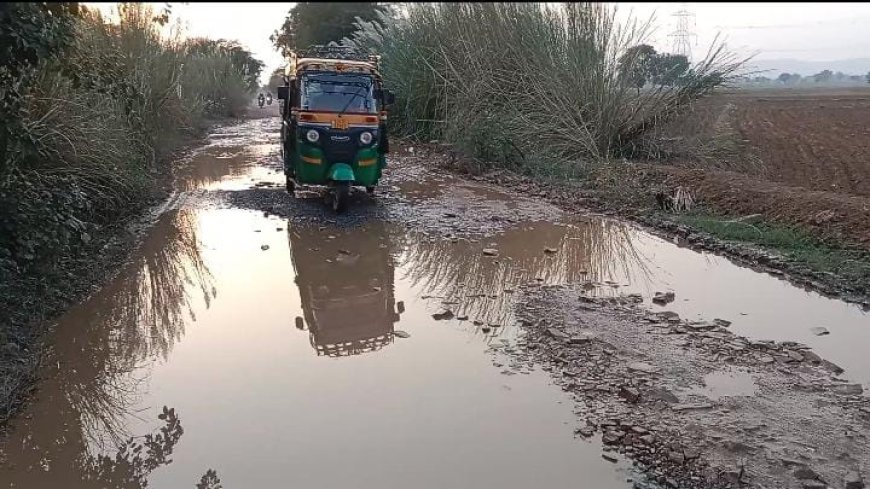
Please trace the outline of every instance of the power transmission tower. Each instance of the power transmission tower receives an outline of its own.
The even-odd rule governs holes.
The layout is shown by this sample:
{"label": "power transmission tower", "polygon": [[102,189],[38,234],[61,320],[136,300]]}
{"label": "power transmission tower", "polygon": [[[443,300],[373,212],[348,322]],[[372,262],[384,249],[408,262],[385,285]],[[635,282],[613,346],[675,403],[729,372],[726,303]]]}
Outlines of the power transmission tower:
{"label": "power transmission tower", "polygon": [[677,18],[676,25],[676,29],[668,35],[673,39],[673,53],[686,56],[691,62],[692,49],[692,45],[691,41],[693,37],[697,45],[697,36],[691,29],[696,26],[694,17],[694,13],[688,10],[688,6],[684,3],[682,3],[680,10],[671,15]]}

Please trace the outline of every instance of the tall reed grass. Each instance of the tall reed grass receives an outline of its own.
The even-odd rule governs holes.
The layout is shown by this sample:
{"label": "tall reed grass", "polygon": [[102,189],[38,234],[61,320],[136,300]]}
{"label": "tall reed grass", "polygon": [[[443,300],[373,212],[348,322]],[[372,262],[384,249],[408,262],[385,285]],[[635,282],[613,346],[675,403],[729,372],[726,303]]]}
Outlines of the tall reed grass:
{"label": "tall reed grass", "polygon": [[470,156],[510,167],[540,170],[569,162],[577,169],[584,162],[643,152],[643,136],[662,122],[678,115],[682,109],[727,81],[742,63],[717,43],[675,86],[649,85],[639,90],[620,76],[620,70],[632,69],[640,60],[620,59],[629,48],[644,42],[651,30],[651,22],[617,23],[615,10],[600,3],[432,3],[405,5],[406,15],[391,17],[383,14],[376,22],[357,21],[358,30],[343,43],[382,55],[383,76],[397,95],[397,104],[391,116],[393,127],[403,134],[449,142]]}
{"label": "tall reed grass", "polygon": [[240,115],[250,97],[252,77],[245,64],[253,62],[238,55],[247,53],[230,43],[199,39],[183,40],[177,29],[168,37],[160,35],[160,26],[153,11],[144,4],[120,4],[117,22],[108,22],[97,12],[83,11],[75,20],[70,45],[55,58],[40,62],[22,99],[21,121],[24,133],[6,154],[0,189],[0,199],[5,211],[0,220],[0,248],[5,248],[18,264],[50,262],[50,255],[81,238],[87,240],[89,224],[109,224],[116,218],[140,207],[153,187],[156,175],[166,170],[160,163],[181,141],[203,129],[209,117]]}

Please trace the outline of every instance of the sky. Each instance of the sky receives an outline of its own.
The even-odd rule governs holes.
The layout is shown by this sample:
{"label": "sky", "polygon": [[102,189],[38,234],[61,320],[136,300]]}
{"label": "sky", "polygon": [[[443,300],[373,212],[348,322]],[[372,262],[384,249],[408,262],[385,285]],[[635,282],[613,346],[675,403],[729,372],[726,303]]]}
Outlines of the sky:
{"label": "sky", "polygon": [[654,14],[658,28],[651,37],[652,45],[658,49],[672,50],[673,39],[667,35],[676,29],[676,19],[672,14],[684,7],[694,15],[691,25],[697,36],[693,45],[693,58],[697,60],[704,55],[718,33],[727,44],[728,49],[742,56],[753,54],[759,59],[793,58],[806,61],[827,61],[850,58],[870,58],[870,3],[626,3],[617,4],[622,18],[631,10],[638,19],[647,19]]}
{"label": "sky", "polygon": [[[171,22],[177,19],[182,22],[185,35],[191,37],[206,37],[214,39],[220,38],[237,40],[266,65],[261,76],[261,84],[268,84],[269,74],[276,68],[282,66],[283,58],[274,48],[269,36],[282,25],[287,14],[295,3],[171,3]],[[85,5],[99,8],[104,13],[109,13],[117,6],[116,2],[96,3],[84,2]],[[157,12],[167,4],[162,2],[143,2],[151,5]]]}
{"label": "sky", "polygon": [[[644,21],[654,14],[656,28],[648,40],[658,51],[672,51],[673,40],[667,35],[674,30],[676,18],[671,15],[683,6],[694,15],[691,27],[697,36],[692,44],[693,60],[701,59],[719,32],[729,49],[742,57],[753,55],[759,60],[789,58],[810,61],[825,61],[849,58],[865,58],[870,56],[870,3],[617,3],[617,17],[624,20],[630,14]],[[282,23],[293,3],[172,3],[172,17],[182,20],[188,35],[238,40],[266,64],[261,81],[266,84],[270,72],[282,64],[282,58],[268,38]],[[94,4],[102,10],[111,9],[113,3]],[[165,3],[151,3],[159,10]]]}

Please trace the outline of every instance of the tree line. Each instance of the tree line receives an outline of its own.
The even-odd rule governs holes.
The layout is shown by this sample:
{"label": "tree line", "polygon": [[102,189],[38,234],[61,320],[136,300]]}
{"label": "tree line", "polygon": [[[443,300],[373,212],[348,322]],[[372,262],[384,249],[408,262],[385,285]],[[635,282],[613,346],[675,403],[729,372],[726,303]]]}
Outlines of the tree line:
{"label": "tree line", "polygon": [[763,76],[748,77],[750,76],[737,77],[735,81],[746,83],[746,82],[763,83],[777,83],[787,85],[792,85],[804,83],[870,83],[870,72],[864,75],[849,75],[839,71],[835,72],[827,69],[808,76],[803,76],[798,73],[793,73],[783,72],[775,78]]}

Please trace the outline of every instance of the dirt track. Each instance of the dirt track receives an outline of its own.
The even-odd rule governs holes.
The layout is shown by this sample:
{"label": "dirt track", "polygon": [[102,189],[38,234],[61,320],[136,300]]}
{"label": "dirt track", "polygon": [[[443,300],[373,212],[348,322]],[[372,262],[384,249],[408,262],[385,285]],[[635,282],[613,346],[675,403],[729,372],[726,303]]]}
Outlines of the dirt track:
{"label": "dirt track", "polygon": [[[307,487],[569,487],[622,488],[631,486],[726,487],[740,479],[754,487],[785,487],[810,468],[833,487],[842,487],[849,472],[868,473],[867,402],[858,384],[870,382],[870,360],[853,346],[869,341],[865,314],[855,307],[799,290],[774,277],[738,267],[716,255],[694,253],[625,223],[590,213],[569,214],[522,191],[445,175],[432,164],[437,155],[406,146],[391,157],[387,177],[375,198],[355,192],[348,214],[335,216],[323,204],[317,188],[286,194],[277,157],[277,120],[264,109],[263,117],[214,131],[209,144],[191,155],[177,176],[176,191],[130,261],[112,282],[58,320],[53,351],[32,404],[3,445],[0,482],[5,487],[183,487],[220,477],[225,487],[296,485]],[[676,299],[663,307],[650,302],[657,291],[675,291]],[[676,311],[687,322],[660,319],[664,310]],[[160,442],[135,451],[145,434]],[[809,328],[824,325],[831,334],[816,337]],[[726,319],[712,327],[688,323]],[[736,463],[750,457],[742,478]]]}
{"label": "dirt track", "polygon": [[752,341],[728,331],[729,321],[687,321],[667,312],[652,314],[637,305],[643,301],[638,296],[612,299],[595,299],[582,287],[531,288],[522,300],[520,317],[529,333],[511,353],[522,364],[543,364],[564,388],[574,394],[583,419],[577,431],[587,437],[599,432],[605,445],[620,453],[627,453],[646,464],[657,481],[680,487],[856,487],[857,474],[868,466],[870,405],[860,385],[842,382],[835,374],[841,370],[798,343]]}

